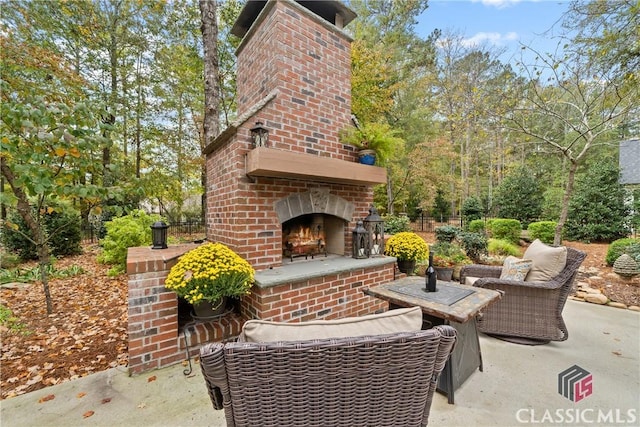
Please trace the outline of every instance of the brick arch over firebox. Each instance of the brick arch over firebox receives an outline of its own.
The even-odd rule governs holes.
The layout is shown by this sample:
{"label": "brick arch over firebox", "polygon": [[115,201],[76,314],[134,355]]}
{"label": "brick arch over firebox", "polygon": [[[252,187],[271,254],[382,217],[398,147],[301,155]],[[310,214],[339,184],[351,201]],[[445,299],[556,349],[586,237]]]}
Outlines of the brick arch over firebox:
{"label": "brick arch over firebox", "polygon": [[319,213],[332,215],[343,219],[348,222],[352,220],[354,209],[354,204],[336,195],[330,193],[328,188],[316,188],[306,192],[292,194],[275,202],[275,210],[281,224],[300,215]]}

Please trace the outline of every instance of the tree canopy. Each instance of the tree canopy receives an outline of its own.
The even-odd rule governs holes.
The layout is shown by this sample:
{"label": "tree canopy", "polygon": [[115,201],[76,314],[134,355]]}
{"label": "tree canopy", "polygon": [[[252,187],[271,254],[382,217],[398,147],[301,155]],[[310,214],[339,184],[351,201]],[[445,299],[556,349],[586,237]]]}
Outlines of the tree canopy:
{"label": "tree canopy", "polygon": [[[352,36],[352,109],[361,122],[385,122],[404,142],[387,161],[388,182],[375,190],[375,203],[385,213],[431,211],[437,196],[439,212],[460,213],[464,201],[473,196],[491,211],[510,171],[525,167],[544,184],[541,190],[557,201],[560,194],[562,210],[544,209],[559,224],[557,238],[565,222],[576,176],[597,157],[616,157],[618,140],[636,137],[640,134],[637,33],[639,12],[637,2],[572,1],[561,21],[566,30],[558,52],[538,52],[535,46],[522,46],[536,56],[536,63],[516,65],[500,61],[501,51],[487,45],[470,45],[452,31],[438,30],[423,38],[415,31],[419,16],[429,13],[427,0],[378,1],[354,0],[347,3],[359,15],[346,29]],[[4,2],[0,32],[3,117],[3,162],[16,187],[5,186],[3,205],[16,208],[21,190],[27,199],[38,194],[73,200],[85,220],[94,213],[113,215],[143,206],[175,220],[199,215],[206,174],[201,151],[205,144],[204,52],[200,1],[164,2],[153,0],[86,0],[52,1]],[[212,116],[216,129],[224,129],[235,117],[235,49],[240,41],[228,32],[245,2],[239,0],[216,1],[217,113]],[[20,174],[28,168],[35,178],[28,182]],[[3,172],[5,185],[12,180]]]}

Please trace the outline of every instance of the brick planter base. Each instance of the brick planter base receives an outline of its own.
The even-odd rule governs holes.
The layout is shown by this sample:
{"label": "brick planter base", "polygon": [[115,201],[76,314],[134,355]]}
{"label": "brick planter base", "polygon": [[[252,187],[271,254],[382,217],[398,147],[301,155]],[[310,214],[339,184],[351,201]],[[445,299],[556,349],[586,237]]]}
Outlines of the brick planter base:
{"label": "brick planter base", "polygon": [[256,273],[256,284],[249,295],[240,300],[240,313],[232,313],[218,320],[206,322],[189,322],[180,329],[178,321],[178,299],[176,294],[164,288],[164,281],[170,269],[177,261],[177,257],[198,246],[192,243],[155,251],[147,247],[129,248],[127,267],[129,290],[128,294],[129,372],[135,374],[181,362],[187,358],[187,346],[192,357],[198,354],[200,346],[205,343],[233,339],[238,335],[246,319],[254,318],[278,321],[296,322],[315,319],[330,319],[364,315],[386,310],[388,304],[363,294],[362,289],[393,280],[395,259],[386,257],[359,260],[343,257],[337,257],[310,262],[302,262]]}

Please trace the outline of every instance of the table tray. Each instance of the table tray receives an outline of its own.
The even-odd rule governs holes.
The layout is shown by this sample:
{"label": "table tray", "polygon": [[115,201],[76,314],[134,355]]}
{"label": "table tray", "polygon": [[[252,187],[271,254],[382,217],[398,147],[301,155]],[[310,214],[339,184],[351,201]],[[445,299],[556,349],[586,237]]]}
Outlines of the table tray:
{"label": "table tray", "polygon": [[424,285],[422,286],[418,286],[414,285],[394,285],[388,286],[388,289],[399,293],[423,299],[429,301],[450,306],[462,299],[472,294],[475,291],[472,289],[464,289],[448,286],[438,286],[436,292],[427,292]]}

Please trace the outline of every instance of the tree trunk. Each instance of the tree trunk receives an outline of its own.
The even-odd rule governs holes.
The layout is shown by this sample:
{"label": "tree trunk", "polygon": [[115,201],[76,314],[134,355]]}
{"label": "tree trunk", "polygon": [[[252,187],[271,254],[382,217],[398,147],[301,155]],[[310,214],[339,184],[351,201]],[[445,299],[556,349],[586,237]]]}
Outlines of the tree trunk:
{"label": "tree trunk", "polygon": [[216,16],[217,8],[217,0],[200,0],[199,5],[201,13],[201,30],[203,37],[204,63],[204,78],[205,108],[203,125],[204,129],[205,143],[205,147],[218,135],[219,131],[218,118],[220,91],[218,84],[218,53],[217,49],[218,31]]}
{"label": "tree trunk", "polygon": [[394,215],[394,206],[393,185],[391,179],[391,175],[390,171],[387,171],[387,181],[386,185],[387,201],[387,213],[390,215]]}
{"label": "tree trunk", "polygon": [[39,260],[39,264],[42,286],[43,284],[43,291],[45,296],[46,304],[47,314],[52,314],[53,312],[52,300],[49,287],[48,280],[48,268],[50,264],[50,250],[47,243],[43,241],[37,243],[37,251]]}
{"label": "tree trunk", "polygon": [[[207,146],[219,133],[218,119],[220,96],[220,89],[218,83],[218,53],[217,48],[218,30],[216,17],[217,7],[217,0],[199,0],[199,6],[201,13],[201,30],[203,37],[204,65],[204,87],[205,97],[203,125],[204,142],[203,148]],[[207,181],[207,164],[206,159],[203,163],[203,172],[201,177],[203,186],[204,193],[202,199],[203,219],[204,217],[206,228],[206,203]]]}
{"label": "tree trunk", "polygon": [[572,195],[574,184],[575,176],[578,165],[577,161],[571,161],[570,167],[562,203],[562,207],[560,217],[555,230],[554,241],[554,245],[560,245],[562,242],[562,231],[568,215],[569,202]]}
{"label": "tree trunk", "polygon": [[22,187],[15,185],[15,176],[10,167],[6,164],[5,157],[0,157],[0,171],[10,186],[17,200],[17,210],[33,235],[33,241],[36,245],[45,297],[47,310],[47,314],[52,314],[53,310],[51,296],[49,291],[47,273],[47,268],[50,262],[50,250],[46,241],[42,223],[36,220],[33,216],[30,204],[27,196]]}

